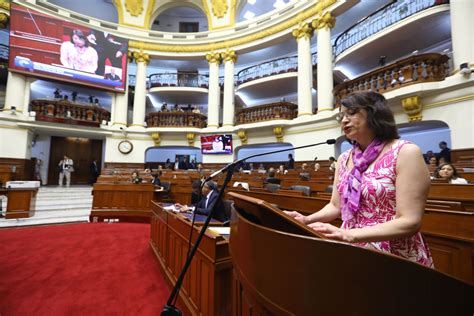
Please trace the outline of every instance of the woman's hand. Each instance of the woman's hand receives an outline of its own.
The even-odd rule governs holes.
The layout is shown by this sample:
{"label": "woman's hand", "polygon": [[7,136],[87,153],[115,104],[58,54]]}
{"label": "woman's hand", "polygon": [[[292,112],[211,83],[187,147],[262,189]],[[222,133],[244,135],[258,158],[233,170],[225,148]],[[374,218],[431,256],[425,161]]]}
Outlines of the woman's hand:
{"label": "woman's hand", "polygon": [[282,211],[286,214],[292,217],[298,221],[304,224],[306,224],[306,216],[303,215],[298,212],[294,211]]}
{"label": "woman's hand", "polygon": [[355,239],[353,234],[351,230],[347,230],[339,228],[333,225],[326,223],[317,222],[313,223],[308,225],[308,226],[317,232],[322,234],[327,238],[346,242],[351,243],[355,242]]}

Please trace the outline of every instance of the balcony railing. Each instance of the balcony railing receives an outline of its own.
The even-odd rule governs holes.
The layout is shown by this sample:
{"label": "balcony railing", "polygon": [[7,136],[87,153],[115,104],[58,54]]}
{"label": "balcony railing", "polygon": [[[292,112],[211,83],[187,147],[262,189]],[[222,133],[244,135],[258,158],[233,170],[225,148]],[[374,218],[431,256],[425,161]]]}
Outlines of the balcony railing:
{"label": "balcony railing", "polygon": [[393,2],[385,6],[361,20],[338,36],[334,45],[334,57],[336,57],[344,51],[365,39],[414,14],[437,5],[449,3],[449,0],[398,0],[400,1]]}
{"label": "balcony railing", "polygon": [[176,87],[191,87],[208,88],[209,84],[209,77],[206,75],[197,74],[179,73],[159,73],[157,74],[153,74],[149,76],[150,83],[150,87],[169,87],[167,86]]}
{"label": "balcony railing", "polygon": [[102,120],[109,121],[110,117],[110,112],[96,105],[84,105],[62,100],[43,100],[40,99],[31,101],[30,105],[30,109],[36,112],[36,121],[43,121],[76,125],[81,125],[99,127]]}
{"label": "balcony railing", "polygon": [[286,102],[279,102],[258,106],[242,109],[237,112],[236,119],[236,125],[242,124],[246,124],[265,121],[276,120],[290,120],[296,118],[297,114],[297,105],[292,103]]}
{"label": "balcony railing", "polygon": [[206,123],[207,117],[203,114],[188,112],[151,112],[146,117],[147,127],[187,127],[202,128],[206,127]]}
{"label": "balcony railing", "polygon": [[334,92],[336,106],[338,106],[341,100],[349,94],[353,92],[370,91],[376,91],[382,93],[402,87],[417,83],[421,83],[437,81],[443,81],[447,75],[449,67],[447,62],[449,58],[445,55],[433,53],[429,53],[409,57],[389,65],[377,69],[352,80],[342,83],[335,87]]}

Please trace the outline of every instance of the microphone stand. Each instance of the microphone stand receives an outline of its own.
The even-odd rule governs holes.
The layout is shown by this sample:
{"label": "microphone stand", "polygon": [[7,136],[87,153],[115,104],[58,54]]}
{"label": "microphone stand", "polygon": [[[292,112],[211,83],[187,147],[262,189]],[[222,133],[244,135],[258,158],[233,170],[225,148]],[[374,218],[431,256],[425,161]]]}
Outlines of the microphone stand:
{"label": "microphone stand", "polygon": [[174,305],[178,294],[184,280],[185,275],[205,233],[213,217],[216,208],[217,202],[221,200],[224,193],[225,189],[232,178],[235,169],[248,159],[271,154],[310,147],[326,144],[330,145],[336,143],[335,139],[328,139],[327,141],[313,144],[279,150],[251,155],[235,161],[226,166],[213,174],[206,179],[203,184],[208,181],[212,180],[216,176],[225,171],[227,171],[226,177],[217,198],[211,208],[211,210],[204,223],[194,245],[191,250],[183,267],[179,275],[171,294],[161,312],[161,316],[181,316],[182,314],[180,310]]}

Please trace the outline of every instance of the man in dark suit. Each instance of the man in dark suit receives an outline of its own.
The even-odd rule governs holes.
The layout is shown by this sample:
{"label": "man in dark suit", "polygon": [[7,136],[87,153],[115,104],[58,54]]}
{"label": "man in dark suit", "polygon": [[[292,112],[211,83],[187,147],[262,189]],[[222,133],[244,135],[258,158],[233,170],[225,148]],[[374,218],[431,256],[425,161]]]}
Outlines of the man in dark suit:
{"label": "man in dark suit", "polygon": [[264,179],[264,185],[270,183],[275,184],[279,184],[281,183],[281,179],[275,177],[275,170],[274,172],[273,170],[268,173],[268,177]]}
{"label": "man in dark suit", "polygon": [[[213,217],[215,219],[219,221],[224,222],[229,220],[225,214],[224,204],[222,200],[218,200],[219,191],[216,183],[212,181],[208,181],[203,185],[202,190],[202,197],[200,201],[196,204],[194,212],[201,215],[209,215],[214,204],[217,204]],[[176,206],[180,211],[185,212],[190,210],[189,206],[184,205],[176,204]]]}
{"label": "man in dark suit", "polygon": [[95,160],[94,158],[93,160],[90,164],[89,181],[90,184],[94,184],[97,180],[97,178],[99,174],[99,169],[96,158]]}
{"label": "man in dark suit", "polygon": [[178,165],[178,169],[183,170],[187,170],[189,169],[189,165],[187,161],[187,159],[185,156],[182,161],[180,161]]}

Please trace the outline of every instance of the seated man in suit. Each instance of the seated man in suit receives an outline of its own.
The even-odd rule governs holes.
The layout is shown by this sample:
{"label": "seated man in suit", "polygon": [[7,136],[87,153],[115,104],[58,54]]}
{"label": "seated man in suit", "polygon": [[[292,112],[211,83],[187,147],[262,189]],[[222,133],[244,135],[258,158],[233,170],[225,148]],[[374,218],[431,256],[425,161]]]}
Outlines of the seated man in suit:
{"label": "seated man in suit", "polygon": [[281,179],[275,177],[275,171],[273,170],[268,173],[268,177],[264,179],[263,185],[264,183],[264,185],[268,183],[279,184],[281,183]]}
{"label": "seated man in suit", "polygon": [[[196,205],[194,210],[196,214],[205,215],[209,215],[213,204],[217,204],[213,217],[215,219],[222,222],[229,220],[225,214],[224,206],[222,200],[217,200],[219,192],[218,188],[216,183],[212,181],[208,181],[203,185],[202,190],[202,197],[200,201]],[[192,209],[186,205],[175,204],[176,208],[183,212],[189,211]]]}

